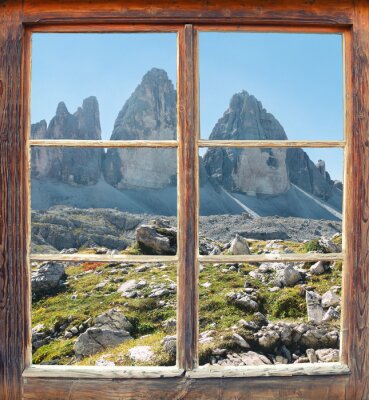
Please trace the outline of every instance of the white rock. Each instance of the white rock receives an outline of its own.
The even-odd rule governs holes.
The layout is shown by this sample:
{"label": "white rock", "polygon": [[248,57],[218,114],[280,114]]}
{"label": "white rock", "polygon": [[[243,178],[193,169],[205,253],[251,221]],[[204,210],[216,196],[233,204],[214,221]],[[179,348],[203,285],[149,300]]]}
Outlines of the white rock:
{"label": "white rock", "polygon": [[110,356],[108,355],[104,355],[96,361],[95,366],[101,366],[108,367],[115,366],[115,363],[111,361],[105,359],[107,358],[104,358]]}
{"label": "white rock", "polygon": [[295,269],[292,265],[286,265],[282,264],[283,266],[282,268],[278,268],[276,271],[276,278],[275,276],[276,285],[281,286],[293,286],[302,279],[300,272]]}
{"label": "white rock", "polygon": [[236,333],[233,333],[232,336],[233,341],[238,345],[243,348],[246,349],[250,349],[250,345],[247,342],[243,337]]}
{"label": "white rock", "polygon": [[120,292],[126,292],[133,291],[136,287],[136,280],[132,279],[125,282],[119,287],[117,291]]}
{"label": "white rock", "polygon": [[306,291],[306,299],[307,307],[308,321],[315,321],[316,323],[320,323],[323,319],[324,315],[324,311],[321,305],[321,296],[318,294],[312,291]]}
{"label": "white rock", "polygon": [[154,354],[152,350],[151,346],[136,346],[128,350],[130,359],[133,361],[138,362],[148,362],[153,358]]}
{"label": "white rock", "polygon": [[330,290],[329,290],[322,295],[322,300],[321,305],[322,303],[323,308],[334,307],[339,305],[341,301],[340,296]]}
{"label": "white rock", "polygon": [[233,255],[246,255],[250,254],[250,251],[247,240],[241,236],[237,234],[236,233],[236,237],[231,241],[230,249],[229,247],[229,253]]}
{"label": "white rock", "polygon": [[329,348],[331,349],[322,349],[316,350],[316,354],[318,358],[319,361],[324,362],[338,362],[339,360],[339,350],[337,349],[333,349]]}
{"label": "white rock", "polygon": [[308,358],[310,363],[313,363],[318,362],[318,357],[317,359],[316,353],[314,349],[307,349],[306,352]]}
{"label": "white rock", "polygon": [[333,308],[334,307],[329,307],[329,308],[325,314],[324,313],[323,321],[328,321],[335,320],[340,318],[340,313]]}
{"label": "white rock", "polygon": [[315,275],[319,275],[323,274],[326,270],[326,267],[324,262],[322,261],[318,261],[310,267],[310,270],[311,274]]}
{"label": "white rock", "polygon": [[319,239],[319,245],[325,249],[325,252],[330,253],[340,253],[342,250],[342,246],[334,243],[333,241],[325,237],[323,237]]}

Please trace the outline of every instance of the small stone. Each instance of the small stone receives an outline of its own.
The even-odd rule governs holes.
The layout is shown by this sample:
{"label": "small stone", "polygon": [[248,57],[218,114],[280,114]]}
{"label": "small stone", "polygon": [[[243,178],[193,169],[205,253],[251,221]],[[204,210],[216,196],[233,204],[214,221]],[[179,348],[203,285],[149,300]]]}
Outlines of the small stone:
{"label": "small stone", "polygon": [[147,282],[144,280],[139,280],[141,281],[137,282],[136,287],[138,289],[140,289],[146,286],[147,286]]}
{"label": "small stone", "polygon": [[95,366],[99,366],[110,367],[115,366],[115,363],[111,361],[105,359],[105,357],[111,356],[109,355],[104,355],[96,361]]}
{"label": "small stone", "polygon": [[79,332],[77,327],[73,326],[70,330],[70,332],[74,335],[78,334],[78,332]]}
{"label": "small stone", "polygon": [[324,314],[324,313],[323,309],[321,305],[321,296],[318,294],[312,291],[306,291],[306,299],[307,307],[308,321],[316,321],[314,322],[319,323],[323,320]]}
{"label": "small stone", "polygon": [[322,349],[316,350],[316,354],[319,361],[324,362],[338,362],[339,360],[339,351],[338,349],[334,349],[330,348],[328,349]]}
{"label": "small stone", "polygon": [[326,322],[339,319],[341,314],[332,307],[330,307],[324,315],[322,321]]}
{"label": "small stone", "polygon": [[99,290],[105,287],[109,282],[109,280],[105,280],[101,282],[94,287],[96,288],[94,289]]}
{"label": "small stone", "polygon": [[174,356],[176,353],[176,336],[167,336],[162,339],[161,343],[164,349],[164,351],[168,353],[169,355]]}
{"label": "small stone", "polygon": [[265,350],[273,350],[276,346],[278,342],[280,339],[278,332],[272,331],[267,331],[263,333],[261,337],[260,336],[258,341],[261,348]]}
{"label": "small stone", "polygon": [[275,359],[275,364],[288,364],[288,359],[282,356],[276,356]]}
{"label": "small stone", "polygon": [[246,239],[241,236],[237,234],[236,235],[236,236],[231,242],[229,250],[229,253],[233,255],[246,255],[250,254],[250,251],[248,243]]}
{"label": "small stone", "polygon": [[340,296],[330,290],[329,290],[323,294],[321,303],[323,308],[334,307],[339,305],[341,301]]}
{"label": "small stone", "polygon": [[306,352],[306,354],[308,358],[310,363],[314,363],[318,362],[318,357],[317,359],[316,353],[314,349],[307,349]]}
{"label": "small stone", "polygon": [[134,290],[136,287],[136,280],[132,279],[131,279],[122,284],[117,290],[119,292],[128,292]]}
{"label": "small stone", "polygon": [[154,354],[152,350],[151,346],[136,346],[128,350],[129,356],[132,361],[139,362],[148,362],[153,358]]}
{"label": "small stone", "polygon": [[322,261],[318,261],[310,267],[310,270],[311,274],[316,275],[320,275],[326,272],[329,267],[329,263],[328,265],[327,263]]}
{"label": "small stone", "polygon": [[319,239],[319,245],[324,249],[326,253],[338,253],[342,252],[342,246],[338,244],[336,244],[331,240],[325,237],[323,237]]}
{"label": "small stone", "polygon": [[135,267],[135,272],[139,273],[144,272],[149,268],[149,265],[145,264],[141,266],[140,266],[136,268]]}
{"label": "small stone", "polygon": [[259,306],[257,302],[251,299],[249,295],[246,295],[246,296],[239,298],[235,300],[235,303],[240,306],[247,311],[252,312],[254,312],[258,310]]}
{"label": "small stone", "polygon": [[233,333],[232,336],[233,341],[239,346],[244,349],[250,349],[250,345],[247,342],[243,337],[236,333]]}
{"label": "small stone", "polygon": [[276,269],[276,273],[275,280],[277,286],[282,286],[280,287],[289,286],[289,287],[293,286],[302,279],[300,272],[295,269],[292,265],[286,265],[282,264],[283,267]]}

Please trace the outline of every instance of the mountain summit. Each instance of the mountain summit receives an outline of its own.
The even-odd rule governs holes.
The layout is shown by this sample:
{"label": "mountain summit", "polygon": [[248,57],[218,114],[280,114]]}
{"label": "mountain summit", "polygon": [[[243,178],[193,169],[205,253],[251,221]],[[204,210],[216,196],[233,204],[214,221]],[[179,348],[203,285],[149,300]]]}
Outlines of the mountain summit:
{"label": "mountain summit", "polygon": [[[111,138],[113,140],[172,140],[176,138],[176,91],[165,70],[154,68],[145,74],[141,82],[124,105],[116,120]],[[176,169],[176,149],[130,149],[108,149],[104,164],[104,175],[107,182],[118,189],[137,188],[146,188],[159,189],[169,186],[175,181]]]}

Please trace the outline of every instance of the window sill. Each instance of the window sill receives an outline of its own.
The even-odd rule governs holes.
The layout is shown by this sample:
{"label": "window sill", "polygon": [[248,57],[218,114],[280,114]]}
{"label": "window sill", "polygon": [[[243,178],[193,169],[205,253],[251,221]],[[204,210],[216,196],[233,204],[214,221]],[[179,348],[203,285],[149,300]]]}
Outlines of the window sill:
{"label": "window sill", "polygon": [[74,366],[62,365],[58,366],[52,365],[32,365],[24,370],[23,375],[23,379],[32,378],[50,378],[73,379],[142,379],[165,378],[170,378],[179,377],[184,375],[184,370],[176,367],[128,367],[112,367],[90,366]]}
{"label": "window sill", "polygon": [[23,378],[50,378],[73,379],[141,379],[174,378],[184,376],[187,378],[199,379],[218,378],[250,378],[263,377],[312,376],[343,375],[351,374],[348,366],[343,363],[329,363],[297,364],[281,365],[246,366],[238,367],[200,367],[191,371],[185,371],[176,367],[112,367],[78,366],[53,366],[33,365],[25,369],[23,373]]}
{"label": "window sill", "polygon": [[226,367],[217,367],[213,366],[209,367],[200,367],[194,370],[186,372],[186,377],[197,379],[218,378],[237,378],[242,377],[246,378],[263,377],[271,376],[276,377],[280,376],[282,377],[304,375],[309,376],[340,375],[346,375],[350,374],[350,370],[348,366],[338,362],[332,363],[293,364],[283,365],[264,365],[258,366]]}

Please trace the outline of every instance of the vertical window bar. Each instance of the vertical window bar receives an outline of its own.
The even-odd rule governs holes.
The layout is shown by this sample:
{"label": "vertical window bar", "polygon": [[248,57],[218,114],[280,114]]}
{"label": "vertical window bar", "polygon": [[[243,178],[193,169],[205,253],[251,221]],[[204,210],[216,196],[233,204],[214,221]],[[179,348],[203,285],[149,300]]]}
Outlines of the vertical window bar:
{"label": "vertical window bar", "polygon": [[179,31],[178,40],[178,133],[179,137],[178,158],[178,254],[179,261],[178,268],[178,303],[177,326],[177,362],[179,368],[192,369],[197,366],[198,353],[197,348],[198,334],[198,229],[198,133],[197,64],[197,43],[195,30],[192,25],[186,25]]}

